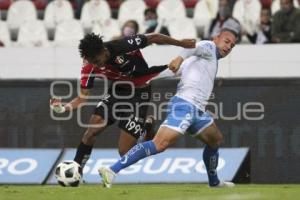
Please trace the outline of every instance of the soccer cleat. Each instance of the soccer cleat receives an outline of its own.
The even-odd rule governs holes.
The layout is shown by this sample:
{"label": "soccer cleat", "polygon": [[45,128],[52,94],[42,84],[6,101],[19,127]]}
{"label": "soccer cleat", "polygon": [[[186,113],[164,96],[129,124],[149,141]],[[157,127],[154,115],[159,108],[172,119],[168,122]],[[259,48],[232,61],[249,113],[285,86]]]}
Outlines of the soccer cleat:
{"label": "soccer cleat", "polygon": [[116,174],[109,168],[102,167],[98,169],[99,174],[102,178],[103,187],[110,188],[111,188],[113,182],[116,176]]}
{"label": "soccer cleat", "polygon": [[235,186],[236,185],[232,182],[220,181],[219,184],[218,184],[214,186],[209,186],[212,188],[231,188]]}

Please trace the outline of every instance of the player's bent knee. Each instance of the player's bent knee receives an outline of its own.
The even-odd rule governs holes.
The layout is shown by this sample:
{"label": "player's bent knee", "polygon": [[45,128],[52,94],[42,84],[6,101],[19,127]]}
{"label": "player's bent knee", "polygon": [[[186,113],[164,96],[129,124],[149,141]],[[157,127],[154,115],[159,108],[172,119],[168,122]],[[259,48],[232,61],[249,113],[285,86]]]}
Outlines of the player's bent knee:
{"label": "player's bent knee", "polygon": [[86,132],[84,134],[82,139],[83,143],[89,145],[93,145],[96,139],[96,136],[104,130],[104,128],[97,129],[95,128],[88,128]]}
{"label": "player's bent knee", "polygon": [[82,140],[84,144],[88,145],[92,145],[95,141],[95,139],[96,133],[94,132],[86,131],[84,135],[83,136]]}
{"label": "player's bent knee", "polygon": [[92,145],[95,141],[96,136],[104,130],[106,126],[106,124],[105,120],[101,117],[97,115],[92,115],[92,116],[89,123],[90,127],[88,128],[84,134],[82,139],[83,143],[88,145]]}
{"label": "player's bent knee", "polygon": [[215,137],[210,139],[207,143],[208,145],[215,148],[220,147],[222,142],[223,142],[223,136],[221,133],[219,134]]}
{"label": "player's bent knee", "polygon": [[169,141],[166,140],[158,141],[153,140],[154,143],[156,147],[157,152],[162,152],[166,150],[169,146],[170,145]]}

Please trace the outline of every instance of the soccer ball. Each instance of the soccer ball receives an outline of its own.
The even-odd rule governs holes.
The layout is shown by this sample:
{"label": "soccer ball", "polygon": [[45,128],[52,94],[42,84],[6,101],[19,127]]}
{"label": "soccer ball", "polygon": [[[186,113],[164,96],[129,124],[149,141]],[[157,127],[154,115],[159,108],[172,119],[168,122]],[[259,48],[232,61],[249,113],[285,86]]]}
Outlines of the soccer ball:
{"label": "soccer ball", "polygon": [[81,179],[82,169],[79,164],[74,161],[70,160],[66,160],[57,165],[55,172],[55,176],[58,182],[61,186],[68,186],[77,187],[79,184]]}

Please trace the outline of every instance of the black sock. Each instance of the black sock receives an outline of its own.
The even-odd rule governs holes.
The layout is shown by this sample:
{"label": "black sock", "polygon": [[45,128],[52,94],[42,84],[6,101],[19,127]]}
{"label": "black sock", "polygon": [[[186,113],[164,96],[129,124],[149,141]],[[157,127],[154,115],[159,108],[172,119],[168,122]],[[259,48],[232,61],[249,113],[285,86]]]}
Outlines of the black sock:
{"label": "black sock", "polygon": [[153,139],[155,135],[154,128],[154,120],[151,122],[146,122],[144,125],[145,131],[146,129],[146,134],[144,140],[144,141],[148,141]]}
{"label": "black sock", "polygon": [[78,163],[82,168],[83,169],[90,156],[93,146],[91,146],[87,145],[82,142],[81,142],[78,147],[77,150],[74,160],[74,161]]}

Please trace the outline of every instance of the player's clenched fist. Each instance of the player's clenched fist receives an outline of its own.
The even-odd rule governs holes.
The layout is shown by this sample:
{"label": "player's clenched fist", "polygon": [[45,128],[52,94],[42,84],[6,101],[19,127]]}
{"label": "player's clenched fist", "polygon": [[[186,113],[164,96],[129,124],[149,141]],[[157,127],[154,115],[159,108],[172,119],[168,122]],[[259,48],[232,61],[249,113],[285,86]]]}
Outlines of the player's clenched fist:
{"label": "player's clenched fist", "polygon": [[60,98],[56,98],[54,97],[50,99],[50,107],[54,112],[59,113],[64,113],[66,110],[66,108],[62,105],[61,100]]}
{"label": "player's clenched fist", "polygon": [[194,39],[184,39],[180,40],[180,42],[181,45],[180,46],[184,48],[195,48],[196,42],[196,40]]}
{"label": "player's clenched fist", "polygon": [[179,56],[177,57],[171,61],[169,65],[168,64],[169,69],[175,73],[177,72],[180,66],[183,61],[183,58]]}

